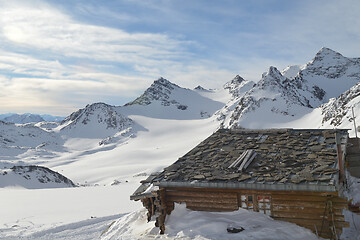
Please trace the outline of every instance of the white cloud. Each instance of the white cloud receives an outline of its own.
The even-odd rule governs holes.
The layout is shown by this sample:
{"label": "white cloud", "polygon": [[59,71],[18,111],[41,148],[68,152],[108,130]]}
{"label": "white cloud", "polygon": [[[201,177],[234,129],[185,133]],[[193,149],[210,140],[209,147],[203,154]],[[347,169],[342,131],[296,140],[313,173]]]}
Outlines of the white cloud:
{"label": "white cloud", "polygon": [[187,54],[183,52],[183,45],[188,43],[171,38],[164,34],[150,33],[129,33],[122,30],[76,22],[66,15],[57,10],[47,6],[25,8],[20,6],[14,7],[0,8],[0,30],[7,40],[15,44],[21,44],[21,47],[25,47],[34,51],[47,51],[70,57],[87,58],[92,60],[111,61],[115,62],[152,64],[157,63],[163,59],[175,59],[181,58]]}

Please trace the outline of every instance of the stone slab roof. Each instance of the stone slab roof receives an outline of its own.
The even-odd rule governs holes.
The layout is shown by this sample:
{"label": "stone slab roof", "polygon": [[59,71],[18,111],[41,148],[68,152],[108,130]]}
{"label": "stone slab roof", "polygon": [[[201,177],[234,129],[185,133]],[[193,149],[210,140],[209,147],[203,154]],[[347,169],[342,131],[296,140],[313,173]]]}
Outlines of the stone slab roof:
{"label": "stone slab roof", "polygon": [[[166,183],[178,183],[185,182],[205,184],[210,183],[220,183],[277,184],[309,184],[333,186],[336,182],[337,170],[337,157],[335,133],[338,133],[343,151],[346,147],[348,136],[347,130],[311,129],[296,130],[292,129],[247,130],[237,129],[233,130],[227,129],[220,129],[170,166],[165,169],[152,181]],[[247,164],[234,164],[235,161],[240,159],[249,161]]]}

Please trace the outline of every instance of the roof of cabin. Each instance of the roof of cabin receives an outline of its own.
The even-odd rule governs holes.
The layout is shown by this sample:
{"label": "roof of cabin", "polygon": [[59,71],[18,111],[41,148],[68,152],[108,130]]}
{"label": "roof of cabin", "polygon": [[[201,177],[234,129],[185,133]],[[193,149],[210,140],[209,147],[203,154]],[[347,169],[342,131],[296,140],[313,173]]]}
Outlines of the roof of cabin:
{"label": "roof of cabin", "polygon": [[[334,185],[334,176],[337,172],[337,157],[335,132],[339,133],[343,149],[345,149],[348,134],[347,130],[311,129],[298,130],[290,129],[244,130],[238,129],[234,130],[226,129],[220,129],[198,145],[184,156],[178,159],[175,163],[164,169],[155,180],[159,181],[174,182],[190,181],[211,182],[234,182],[283,184],[284,183],[305,183],[329,185]],[[246,169],[239,170],[240,166],[236,167],[228,167],[235,161],[247,150],[256,153],[252,161]]]}
{"label": "roof of cabin", "polygon": [[282,190],[327,191],[335,191],[335,185],[338,177],[336,143],[335,132],[339,137],[343,151],[345,151],[348,137],[347,130],[321,129],[268,129],[258,130],[236,129],[220,129],[213,134],[171,165],[167,167],[152,180],[153,184],[163,187],[202,187]]}

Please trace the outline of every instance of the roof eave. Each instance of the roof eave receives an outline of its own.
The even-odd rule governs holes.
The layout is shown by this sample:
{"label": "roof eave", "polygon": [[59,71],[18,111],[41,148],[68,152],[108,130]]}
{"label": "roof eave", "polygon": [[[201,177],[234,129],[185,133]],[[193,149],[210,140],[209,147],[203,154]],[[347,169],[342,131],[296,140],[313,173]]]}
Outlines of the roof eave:
{"label": "roof eave", "polygon": [[160,187],[176,187],[183,188],[181,187],[194,188],[207,188],[230,189],[239,189],[258,190],[281,191],[303,191],[326,192],[337,192],[336,186],[330,185],[308,184],[270,184],[250,183],[246,183],[212,182],[171,182],[162,181],[158,182],[154,182],[153,185]]}

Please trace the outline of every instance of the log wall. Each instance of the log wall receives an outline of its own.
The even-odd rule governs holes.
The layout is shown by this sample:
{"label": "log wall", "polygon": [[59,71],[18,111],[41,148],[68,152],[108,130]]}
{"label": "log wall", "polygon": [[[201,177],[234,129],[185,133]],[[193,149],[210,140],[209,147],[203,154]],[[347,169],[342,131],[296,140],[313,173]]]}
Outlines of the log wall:
{"label": "log wall", "polygon": [[270,200],[268,205],[270,209],[265,212],[275,219],[290,222],[309,229],[323,237],[328,238],[336,238],[335,234],[340,237],[343,227],[349,227],[349,223],[345,221],[342,210],[347,208],[348,201],[344,198],[339,197],[337,192],[319,192],[297,191],[266,191],[227,189],[164,188],[166,207],[167,214],[170,214],[174,207],[174,203],[185,203],[188,209],[199,211],[236,211],[239,207],[244,206],[244,196],[250,196],[251,201],[250,208],[255,211],[263,211],[258,202],[259,199],[263,199],[263,196]]}

